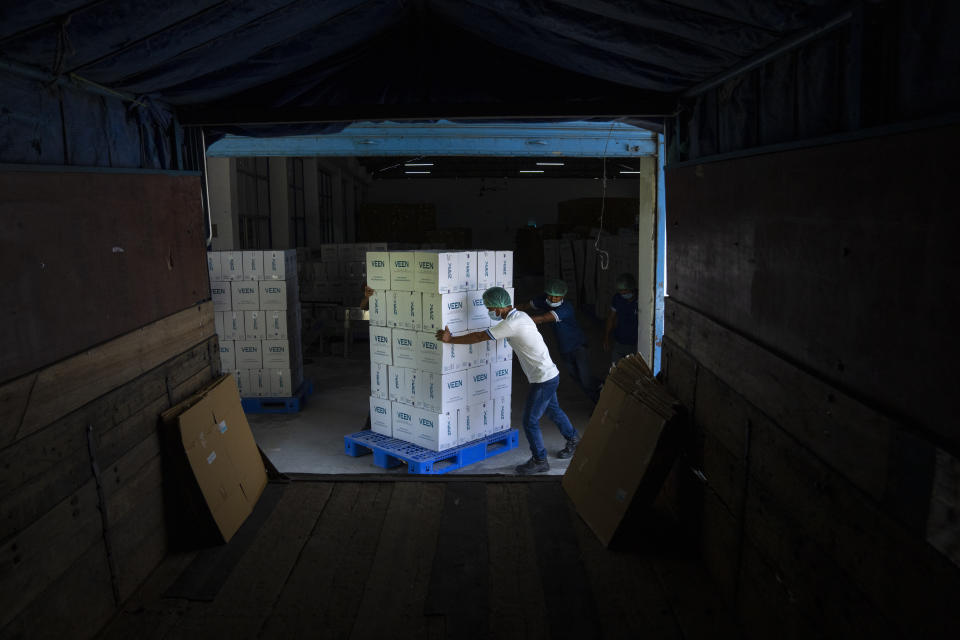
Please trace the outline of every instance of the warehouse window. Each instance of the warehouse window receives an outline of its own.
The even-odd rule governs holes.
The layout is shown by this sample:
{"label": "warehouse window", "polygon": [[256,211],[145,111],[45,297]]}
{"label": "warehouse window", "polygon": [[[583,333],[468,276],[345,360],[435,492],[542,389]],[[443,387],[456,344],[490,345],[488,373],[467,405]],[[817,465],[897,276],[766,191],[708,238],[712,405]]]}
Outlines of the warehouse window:
{"label": "warehouse window", "polygon": [[272,249],[270,212],[269,171],[268,158],[237,158],[239,220],[239,249]]}
{"label": "warehouse window", "polygon": [[288,185],[288,205],[290,220],[289,228],[290,242],[289,247],[307,246],[306,233],[306,222],[304,200],[304,189],[303,160],[299,158],[294,158],[287,161]]}
{"label": "warehouse window", "polygon": [[332,180],[331,175],[322,169],[318,169],[318,195],[319,201],[320,239],[322,243],[333,243],[333,203]]}

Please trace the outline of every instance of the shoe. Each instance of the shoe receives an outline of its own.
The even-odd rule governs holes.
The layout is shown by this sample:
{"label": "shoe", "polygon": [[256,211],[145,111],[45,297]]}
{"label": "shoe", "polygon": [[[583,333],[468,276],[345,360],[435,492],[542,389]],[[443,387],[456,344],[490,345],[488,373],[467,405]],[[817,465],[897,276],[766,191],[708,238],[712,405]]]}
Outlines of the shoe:
{"label": "shoe", "polygon": [[530,475],[549,471],[550,467],[548,461],[545,459],[540,460],[532,456],[527,462],[516,467],[515,472],[519,475]]}
{"label": "shoe", "polygon": [[567,443],[565,447],[557,453],[557,457],[561,459],[567,459],[573,456],[579,442],[579,439],[575,439],[573,440],[567,440]]}

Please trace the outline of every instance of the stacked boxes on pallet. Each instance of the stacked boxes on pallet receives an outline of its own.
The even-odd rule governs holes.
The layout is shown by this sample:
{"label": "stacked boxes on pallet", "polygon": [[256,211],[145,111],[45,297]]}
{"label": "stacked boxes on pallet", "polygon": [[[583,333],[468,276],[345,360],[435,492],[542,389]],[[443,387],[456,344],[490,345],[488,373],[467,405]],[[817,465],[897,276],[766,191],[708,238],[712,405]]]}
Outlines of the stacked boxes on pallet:
{"label": "stacked boxes on pallet", "polygon": [[296,250],[277,250],[273,251],[224,251],[208,252],[208,269],[220,348],[222,370],[232,372],[237,381],[241,397],[289,397],[296,393],[303,381],[303,366],[300,307],[298,293]]}
{"label": "stacked boxes on pallet", "polygon": [[377,292],[370,299],[371,425],[374,431],[439,452],[510,428],[510,399],[512,375],[512,351],[506,341],[487,341],[471,345],[444,344],[436,339],[436,332],[447,326],[455,336],[486,329],[492,324],[482,299],[482,292],[492,286],[505,287],[513,297],[513,251],[393,251],[366,253],[367,284]]}

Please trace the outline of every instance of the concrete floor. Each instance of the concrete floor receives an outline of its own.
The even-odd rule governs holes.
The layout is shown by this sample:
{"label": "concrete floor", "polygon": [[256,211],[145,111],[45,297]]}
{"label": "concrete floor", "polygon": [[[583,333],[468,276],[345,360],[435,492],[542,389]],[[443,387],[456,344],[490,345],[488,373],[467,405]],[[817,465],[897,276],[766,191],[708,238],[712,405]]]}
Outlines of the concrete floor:
{"label": "concrete floor", "polygon": [[[350,356],[305,354],[305,376],[313,381],[314,393],[299,414],[251,414],[247,416],[258,443],[280,472],[322,474],[407,474],[405,466],[387,470],[375,466],[371,455],[354,458],[345,454],[343,436],[363,429],[369,410],[369,347],[363,336],[358,336],[350,349]],[[513,475],[515,467],[529,459],[530,449],[520,424],[528,383],[515,359],[512,401],[512,423],[520,432],[520,442],[517,448],[449,473],[470,474]],[[544,333],[554,359],[561,371],[558,399],[576,429],[583,434],[594,407],[568,374],[557,353],[551,330],[547,328]],[[556,458],[556,453],[566,443],[555,426],[545,416],[540,422],[552,475],[563,475],[570,461]],[[601,378],[609,365],[608,356],[600,350],[602,325],[581,317],[580,322],[588,336],[594,357],[592,363],[595,375]]]}

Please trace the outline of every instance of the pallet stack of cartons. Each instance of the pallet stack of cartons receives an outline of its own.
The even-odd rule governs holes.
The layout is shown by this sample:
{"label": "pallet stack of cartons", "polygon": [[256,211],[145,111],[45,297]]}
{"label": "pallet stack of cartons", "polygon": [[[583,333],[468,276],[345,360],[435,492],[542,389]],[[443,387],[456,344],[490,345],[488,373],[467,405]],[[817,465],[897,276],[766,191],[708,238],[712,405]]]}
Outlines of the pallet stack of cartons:
{"label": "pallet stack of cartons", "polygon": [[233,372],[242,397],[290,397],[297,392],[303,380],[303,364],[300,307],[298,293],[296,250],[271,251],[224,251],[208,252],[208,268],[223,372]]}
{"label": "pallet stack of cartons", "polygon": [[444,450],[510,429],[510,400],[512,376],[512,350],[506,342],[490,340],[470,345],[447,344],[437,340],[436,332],[448,327],[455,336],[488,328],[492,324],[482,298],[483,291],[492,286],[505,287],[513,298],[513,251],[445,251],[369,251],[366,256],[367,284],[377,292],[370,299],[371,426],[374,431],[436,451]]}

